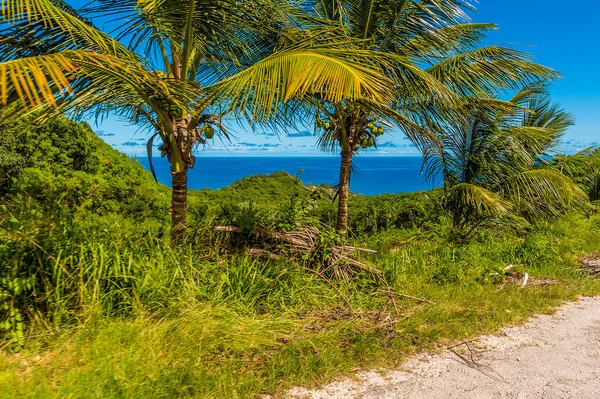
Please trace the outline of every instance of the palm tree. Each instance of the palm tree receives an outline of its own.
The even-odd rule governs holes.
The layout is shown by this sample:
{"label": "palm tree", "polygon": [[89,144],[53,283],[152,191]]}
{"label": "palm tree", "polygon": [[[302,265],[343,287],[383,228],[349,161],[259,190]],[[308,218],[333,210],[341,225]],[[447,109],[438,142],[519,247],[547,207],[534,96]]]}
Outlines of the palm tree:
{"label": "palm tree", "polygon": [[383,107],[367,99],[347,99],[341,102],[332,102],[319,96],[313,97],[310,103],[316,110],[316,131],[319,136],[319,144],[324,150],[341,151],[337,229],[348,230],[348,190],[354,154],[370,147],[376,147],[378,138],[384,133],[384,126],[391,127],[395,125],[418,146],[428,133],[421,127],[423,114],[432,117],[432,111],[441,112],[440,102],[451,108],[460,96],[469,95],[486,96],[499,90],[516,87],[524,83],[554,78],[556,74],[551,70],[529,61],[525,53],[497,46],[478,47],[486,32],[495,28],[494,24],[470,24],[466,11],[474,9],[467,0],[440,1],[434,0],[381,0],[377,1],[351,0],[323,0],[315,3],[314,13],[317,18],[332,26],[337,26],[343,37],[357,39],[361,48],[393,54],[400,67],[386,71],[388,77],[394,81],[394,100]]}
{"label": "palm tree", "polygon": [[[231,111],[252,120],[268,120],[292,98],[299,98],[316,91],[328,101],[341,101],[345,98],[364,98],[381,102],[388,83],[379,70],[383,57],[367,50],[353,51],[344,43],[314,46],[311,35],[304,35],[304,40],[287,47],[279,44],[286,34],[300,29],[294,19],[299,11],[268,0],[98,0],[79,12],[60,0],[1,0],[2,18],[6,35],[0,45],[0,98],[4,106],[18,102],[14,109],[49,114],[61,112],[84,116],[92,112],[99,118],[113,112],[151,130],[154,134],[148,144],[150,150],[155,137],[162,139],[161,152],[170,161],[172,178],[172,236],[176,241],[184,236],[187,211],[187,171],[194,166],[193,148],[214,135],[215,127],[226,135],[220,116]],[[95,27],[91,21],[96,17],[113,20],[119,27],[110,34]]]}
{"label": "palm tree", "polygon": [[527,85],[509,101],[487,98],[464,98],[462,106],[457,109],[457,117],[444,123],[435,122],[431,124],[431,129],[436,131],[436,138],[424,143],[424,168],[426,176],[430,178],[441,175],[444,184],[443,205],[451,215],[453,226],[453,237],[462,240],[467,238],[474,229],[484,223],[544,218],[557,214],[563,210],[586,203],[587,199],[582,190],[562,173],[544,167],[548,155],[566,129],[573,124],[571,115],[552,103],[544,88],[538,85]]}
{"label": "palm tree", "polygon": [[550,163],[549,167],[566,175],[586,191],[591,201],[596,201],[600,199],[600,150],[596,147],[590,147],[571,155],[560,154],[555,156]]}

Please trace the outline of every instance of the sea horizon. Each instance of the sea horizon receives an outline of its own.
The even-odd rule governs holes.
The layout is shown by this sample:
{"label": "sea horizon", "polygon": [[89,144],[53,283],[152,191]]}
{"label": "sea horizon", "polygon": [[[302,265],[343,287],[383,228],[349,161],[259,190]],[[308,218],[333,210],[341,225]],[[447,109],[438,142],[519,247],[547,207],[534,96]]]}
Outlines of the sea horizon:
{"label": "sea horizon", "polygon": [[[296,156],[254,155],[234,156],[212,155],[197,156],[195,168],[188,172],[188,189],[217,189],[226,187],[238,180],[258,174],[269,174],[284,171],[292,175],[298,175],[304,184],[327,184],[333,186],[337,184],[339,178],[340,156],[328,154],[311,156],[307,155]],[[350,185],[350,190],[356,194],[377,195],[412,192],[433,189],[435,185],[424,181],[421,176],[422,157],[413,155],[359,155],[354,157],[355,170]],[[165,158],[153,157],[153,162],[158,181],[170,187],[170,171],[168,162]],[[148,157],[134,156],[140,164],[149,170]]]}

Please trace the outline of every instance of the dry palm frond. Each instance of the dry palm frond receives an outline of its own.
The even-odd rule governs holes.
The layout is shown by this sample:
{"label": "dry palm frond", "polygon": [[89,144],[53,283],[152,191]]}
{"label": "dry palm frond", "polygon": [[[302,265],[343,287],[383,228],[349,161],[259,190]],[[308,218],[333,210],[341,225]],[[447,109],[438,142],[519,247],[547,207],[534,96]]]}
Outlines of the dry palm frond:
{"label": "dry palm frond", "polygon": [[580,264],[582,269],[589,275],[600,276],[600,253],[594,253],[587,256],[582,259]]}
{"label": "dry palm frond", "polygon": [[524,287],[526,286],[531,287],[546,285],[551,285],[558,284],[558,281],[556,280],[540,277],[530,277],[527,273],[517,272],[509,272],[504,275],[505,279],[505,282],[512,283],[519,286]]}
{"label": "dry palm frond", "polygon": [[[381,272],[375,268],[353,258],[359,252],[372,254],[377,252],[369,249],[343,245],[333,245],[324,249],[319,238],[322,232],[316,227],[310,225],[287,232],[259,230],[248,233],[255,238],[256,245],[252,245],[243,251],[248,255],[268,259],[279,259],[283,257],[305,261],[313,268],[320,270],[320,273],[331,273],[336,279],[347,280],[359,270],[381,276]],[[236,226],[215,226],[214,231],[239,234],[247,232]]]}

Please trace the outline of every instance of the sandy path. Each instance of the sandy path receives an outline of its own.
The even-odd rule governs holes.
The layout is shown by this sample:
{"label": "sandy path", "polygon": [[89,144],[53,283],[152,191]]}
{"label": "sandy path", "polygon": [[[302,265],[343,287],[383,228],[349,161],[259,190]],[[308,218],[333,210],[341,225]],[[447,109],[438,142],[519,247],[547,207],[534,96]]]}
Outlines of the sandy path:
{"label": "sandy path", "polygon": [[[290,392],[290,398],[311,398],[334,399],[358,398],[362,399],[385,398],[588,398],[600,398],[600,298],[582,298],[579,302],[566,304],[555,315],[542,315],[521,326],[504,329],[499,336],[485,336],[472,343],[476,348],[488,351],[472,355],[480,369],[467,366],[457,355],[448,350],[438,355],[422,355],[411,359],[404,365],[404,371],[391,371],[383,376],[374,372],[359,373],[356,380],[345,379],[314,391],[296,388]],[[469,361],[469,352],[464,345],[455,349]]]}

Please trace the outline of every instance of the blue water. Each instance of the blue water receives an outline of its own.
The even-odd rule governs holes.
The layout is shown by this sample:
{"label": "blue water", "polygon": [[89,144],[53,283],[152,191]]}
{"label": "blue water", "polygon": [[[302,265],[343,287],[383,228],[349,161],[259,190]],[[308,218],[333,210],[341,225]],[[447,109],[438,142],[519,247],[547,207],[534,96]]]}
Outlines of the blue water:
{"label": "blue water", "polygon": [[[235,181],[248,176],[259,174],[267,174],[280,171],[286,171],[293,175],[303,170],[300,177],[304,183],[336,185],[339,178],[340,158],[335,156],[305,157],[235,157],[231,156],[215,157],[197,156],[195,168],[189,171],[188,178],[188,188],[199,189],[206,188],[215,189],[228,186]],[[389,193],[410,192],[429,189],[433,187],[423,182],[420,176],[421,157],[402,157],[382,156],[376,157],[358,156],[354,158],[356,173],[351,179],[350,190],[355,193],[374,195]],[[153,158],[154,165],[159,182],[170,186],[170,173],[168,161],[162,158]],[[148,170],[148,159],[144,157],[137,157],[139,162]]]}

